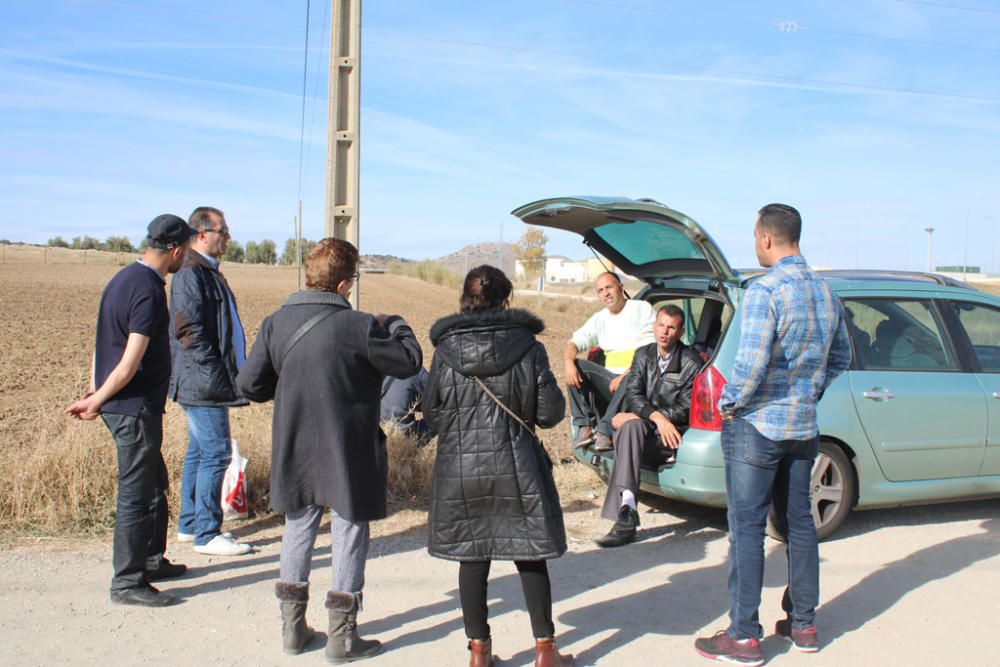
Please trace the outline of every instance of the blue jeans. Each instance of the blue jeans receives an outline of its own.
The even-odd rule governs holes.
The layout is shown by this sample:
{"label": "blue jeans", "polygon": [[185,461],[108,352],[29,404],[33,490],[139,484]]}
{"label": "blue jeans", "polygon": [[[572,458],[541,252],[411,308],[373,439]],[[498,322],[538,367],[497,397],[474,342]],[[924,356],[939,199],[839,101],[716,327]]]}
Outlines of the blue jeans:
{"label": "blue jeans", "polygon": [[194,535],[194,545],[204,545],[220,533],[223,517],[221,506],[221,487],[225,471],[231,461],[230,430],[228,407],[206,407],[182,406],[187,416],[189,435],[189,444],[183,468],[181,496],[181,507],[177,531]]}
{"label": "blue jeans", "polygon": [[629,374],[624,377],[612,395],[606,409],[595,430],[608,436],[612,437],[614,433],[612,422],[614,416],[622,411],[626,391],[631,375]]}
{"label": "blue jeans", "polygon": [[103,413],[101,418],[111,433],[116,444],[118,471],[118,486],[113,543],[113,576],[111,587],[113,591],[147,586],[146,570],[158,568],[165,552],[168,513],[165,495],[168,487],[167,470],[161,454],[162,436],[162,414],[151,414],[144,407],[138,416]]}
{"label": "blue jeans", "polygon": [[764,541],[768,511],[773,499],[777,511],[785,514],[787,522],[788,587],[785,592],[783,606],[795,629],[805,629],[814,625],[819,596],[819,567],[818,544],[810,503],[810,484],[812,467],[819,448],[819,439],[775,441],[765,437],[751,424],[742,418],[723,421],[722,444],[725,462],[729,534],[729,591],[731,602],[729,634],[732,639],[763,638],[763,631],[758,616],[764,567]]}

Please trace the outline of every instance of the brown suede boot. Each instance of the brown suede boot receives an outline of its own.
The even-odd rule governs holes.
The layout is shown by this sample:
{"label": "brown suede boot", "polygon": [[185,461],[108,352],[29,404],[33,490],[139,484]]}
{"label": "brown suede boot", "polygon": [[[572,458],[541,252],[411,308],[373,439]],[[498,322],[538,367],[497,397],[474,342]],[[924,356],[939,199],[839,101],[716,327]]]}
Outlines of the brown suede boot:
{"label": "brown suede boot", "polygon": [[357,616],[360,606],[360,593],[356,596],[350,593],[329,591],[327,595],[326,607],[329,611],[329,621],[328,638],[325,653],[327,661],[333,664],[342,664],[372,657],[382,652],[384,646],[377,640],[367,640],[360,637],[357,631]]}
{"label": "brown suede boot", "polygon": [[535,667],[575,667],[575,662],[573,656],[569,655],[564,656],[559,654],[554,638],[550,637],[548,638],[536,638],[536,642],[535,646],[536,652]]}
{"label": "brown suede boot", "polygon": [[284,653],[293,655],[301,653],[314,634],[313,630],[306,624],[305,617],[308,600],[308,584],[277,582],[275,586],[276,596],[280,602],[282,621],[282,636]]}
{"label": "brown suede boot", "polygon": [[469,667],[493,667],[494,663],[492,652],[491,637],[484,640],[477,640],[473,639],[469,640],[468,647],[470,654],[470,658]]}

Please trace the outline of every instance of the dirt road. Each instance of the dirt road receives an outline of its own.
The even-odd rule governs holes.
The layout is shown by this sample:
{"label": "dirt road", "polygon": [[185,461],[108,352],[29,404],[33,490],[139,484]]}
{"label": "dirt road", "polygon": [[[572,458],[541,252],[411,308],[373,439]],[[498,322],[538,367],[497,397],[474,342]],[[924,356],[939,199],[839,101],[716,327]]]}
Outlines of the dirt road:
{"label": "dirt road", "polygon": [[[107,541],[77,542],[50,541],[7,544],[0,553],[0,665],[322,665],[322,637],[302,656],[286,657],[280,652],[280,630],[274,591],[281,529],[273,522],[239,527],[236,534],[254,544],[257,552],[248,558],[225,559],[194,555],[186,545],[172,543],[167,555],[192,567],[186,577],[162,585],[184,599],[181,605],[157,611],[110,605],[106,590],[110,573],[110,545]],[[821,653],[800,655],[779,639],[768,637],[761,646],[770,665],[996,665],[1000,657],[993,642],[1000,603],[1000,522],[996,500],[955,505],[856,514],[838,538],[822,545]],[[674,504],[641,505],[643,540],[626,548],[600,551],[590,540],[606,529],[591,498],[565,498],[571,552],[551,564],[559,645],[577,655],[579,665],[708,665],[691,649],[694,636],[723,627],[727,612],[724,513]],[[364,664],[440,666],[468,664],[457,599],[457,565],[428,557],[424,549],[424,516],[411,509],[375,526],[361,630],[386,642],[386,653]],[[515,571],[509,563],[497,563],[490,588],[494,648],[504,666],[532,664],[530,632]],[[785,565],[783,546],[769,540],[762,620],[768,629],[779,616]],[[329,577],[328,535],[314,562],[309,623],[324,629],[323,594]]]}

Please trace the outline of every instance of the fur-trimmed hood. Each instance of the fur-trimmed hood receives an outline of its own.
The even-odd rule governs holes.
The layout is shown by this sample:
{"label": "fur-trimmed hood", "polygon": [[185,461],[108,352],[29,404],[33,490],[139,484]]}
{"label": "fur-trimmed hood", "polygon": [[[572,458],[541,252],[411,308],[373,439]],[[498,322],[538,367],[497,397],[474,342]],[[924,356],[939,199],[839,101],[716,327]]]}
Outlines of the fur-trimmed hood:
{"label": "fur-trimmed hood", "polygon": [[462,374],[486,377],[501,374],[522,358],[535,343],[534,336],[544,331],[544,322],[530,312],[518,309],[472,311],[451,315],[438,320],[430,329],[430,339],[446,364]]}

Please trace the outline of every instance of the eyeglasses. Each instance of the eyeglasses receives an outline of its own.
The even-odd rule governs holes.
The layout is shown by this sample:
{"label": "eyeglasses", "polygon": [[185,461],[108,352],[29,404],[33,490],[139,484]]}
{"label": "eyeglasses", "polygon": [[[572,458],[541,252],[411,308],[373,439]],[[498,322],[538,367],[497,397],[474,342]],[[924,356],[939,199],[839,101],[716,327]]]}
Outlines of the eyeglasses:
{"label": "eyeglasses", "polygon": [[351,277],[352,281],[357,282],[359,281],[360,276],[358,273],[354,273]]}
{"label": "eyeglasses", "polygon": [[228,226],[223,226],[217,229],[206,229],[202,231],[206,233],[210,232],[214,232],[224,236],[229,236],[229,230]]}

